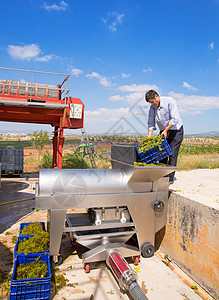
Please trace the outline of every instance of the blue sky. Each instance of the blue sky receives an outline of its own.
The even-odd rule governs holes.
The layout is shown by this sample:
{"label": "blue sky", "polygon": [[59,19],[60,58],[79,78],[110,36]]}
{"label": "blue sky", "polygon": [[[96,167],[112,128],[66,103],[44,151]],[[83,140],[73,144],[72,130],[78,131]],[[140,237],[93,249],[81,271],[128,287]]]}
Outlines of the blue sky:
{"label": "blue sky", "polygon": [[[156,0],[152,1],[142,0],[86,0],[74,1],[8,0],[1,3],[0,67],[2,67],[70,74],[70,96],[81,98],[85,106],[85,128],[88,133],[111,134],[147,133],[147,120],[148,106],[144,99],[145,92],[151,88],[156,89],[161,96],[171,96],[176,100],[184,125],[186,134],[193,134],[219,130],[219,11],[219,0]],[[52,127],[48,126],[31,125],[0,122],[0,132],[30,132],[41,129],[52,131]],[[0,69],[0,79],[24,80],[30,81],[25,72],[17,74]],[[57,84],[62,82],[62,78],[45,74],[44,77],[33,77],[33,82]],[[72,130],[67,130],[68,135],[76,133]]]}

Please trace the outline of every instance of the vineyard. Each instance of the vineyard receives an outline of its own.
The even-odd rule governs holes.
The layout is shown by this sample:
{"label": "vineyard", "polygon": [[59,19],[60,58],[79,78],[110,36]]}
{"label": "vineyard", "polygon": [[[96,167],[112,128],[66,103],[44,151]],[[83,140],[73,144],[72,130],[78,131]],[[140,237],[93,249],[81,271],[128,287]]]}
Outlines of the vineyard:
{"label": "vineyard", "polygon": [[214,144],[204,145],[205,144],[199,145],[193,145],[189,147],[186,145],[182,144],[180,148],[180,153],[189,154],[200,154],[215,153],[219,153],[219,142],[218,144]]}
{"label": "vineyard", "polygon": [[[202,168],[219,168],[219,137],[185,137],[179,151],[178,164],[180,170],[188,170]],[[29,136],[23,136],[25,137],[13,138],[0,138],[0,148],[24,148],[24,168],[25,172],[35,172],[39,170],[39,168],[45,167],[51,163],[52,157],[52,140],[50,139],[44,146],[42,153],[39,153],[32,143]],[[115,144],[138,145],[144,137],[142,136],[109,136],[91,135],[88,139],[93,143],[95,152],[95,157],[97,168],[110,168],[111,164],[109,158],[104,158],[102,153],[111,150],[111,145]],[[63,164],[64,168],[73,168],[77,166],[81,168],[91,167],[88,157],[84,158],[85,164],[74,154],[81,142],[81,136],[77,136],[66,136],[65,140],[63,158]]]}

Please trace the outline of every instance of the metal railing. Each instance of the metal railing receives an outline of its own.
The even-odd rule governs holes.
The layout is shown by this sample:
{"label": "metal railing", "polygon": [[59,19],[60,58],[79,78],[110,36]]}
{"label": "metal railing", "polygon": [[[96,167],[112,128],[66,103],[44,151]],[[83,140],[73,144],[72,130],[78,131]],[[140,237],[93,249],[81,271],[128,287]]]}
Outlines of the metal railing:
{"label": "metal railing", "polygon": [[[41,90],[39,89],[55,90],[60,91],[60,94],[63,95],[63,99],[61,100],[65,100],[65,104],[69,104],[67,102],[67,97],[70,91],[70,75],[68,74],[57,73],[49,72],[37,71],[31,70],[27,70],[11,68],[0,67],[1,70],[5,70],[22,72],[26,72],[30,73],[31,78],[30,83],[25,81],[17,81],[16,80],[17,84],[13,84],[13,80],[11,83],[4,83],[4,79],[2,83],[0,83],[0,87],[3,86],[7,86],[16,87],[18,86],[18,82],[20,83],[19,86],[21,86],[23,88],[31,88]],[[65,76],[65,77],[61,84],[59,84],[60,87],[57,86],[51,87],[51,84],[47,86],[46,85],[46,84],[37,85],[34,83],[33,82],[33,77],[34,73],[41,74],[54,75],[61,76]],[[64,88],[62,87],[64,84]],[[30,99],[32,95],[30,95]]]}

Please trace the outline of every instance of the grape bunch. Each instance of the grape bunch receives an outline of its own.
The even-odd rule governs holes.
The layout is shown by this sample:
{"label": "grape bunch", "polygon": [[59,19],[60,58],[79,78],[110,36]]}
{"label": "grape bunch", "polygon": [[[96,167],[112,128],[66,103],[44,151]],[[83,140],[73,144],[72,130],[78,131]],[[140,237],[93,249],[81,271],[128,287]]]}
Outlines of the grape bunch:
{"label": "grape bunch", "polygon": [[159,164],[161,163],[155,164],[149,164],[141,162],[134,162],[134,166],[141,167],[166,167],[166,165],[164,164]]}
{"label": "grape bunch", "polygon": [[145,152],[154,147],[158,147],[161,152],[162,150],[162,149],[160,145],[162,143],[163,139],[164,138],[160,135],[156,136],[148,137],[144,137],[141,141],[138,146],[138,149],[140,153],[143,152]]}
{"label": "grape bunch", "polygon": [[21,264],[17,267],[16,276],[16,280],[30,279],[33,278],[41,278],[46,277],[48,269],[47,266],[46,262],[38,259],[41,257],[38,257],[35,261],[25,264]]}

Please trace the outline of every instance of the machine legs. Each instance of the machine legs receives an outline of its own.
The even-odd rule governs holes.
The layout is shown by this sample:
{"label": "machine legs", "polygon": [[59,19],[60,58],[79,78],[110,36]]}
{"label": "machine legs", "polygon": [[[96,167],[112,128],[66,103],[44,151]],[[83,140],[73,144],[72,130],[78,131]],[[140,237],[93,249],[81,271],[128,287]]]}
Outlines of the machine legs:
{"label": "machine legs", "polygon": [[57,147],[58,143],[57,145],[58,139],[58,126],[55,126],[54,130],[53,145],[53,163],[52,168],[56,168],[57,166]]}
{"label": "machine legs", "polygon": [[63,135],[64,131],[63,128],[60,128],[59,132],[58,147],[58,160],[57,165],[58,169],[62,169],[62,156],[64,141],[64,133]]}
{"label": "machine legs", "polygon": [[[66,210],[57,210],[53,209],[48,211],[50,223],[50,255],[58,257],[61,243],[62,236],[66,214]],[[58,260],[58,258],[53,258],[56,260]]]}
{"label": "machine legs", "polygon": [[55,126],[53,141],[53,162],[52,167],[55,168],[62,169],[62,157],[64,141],[64,131],[62,127]]}

